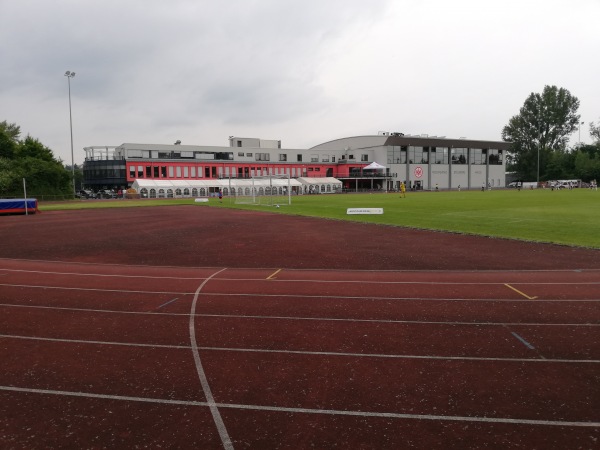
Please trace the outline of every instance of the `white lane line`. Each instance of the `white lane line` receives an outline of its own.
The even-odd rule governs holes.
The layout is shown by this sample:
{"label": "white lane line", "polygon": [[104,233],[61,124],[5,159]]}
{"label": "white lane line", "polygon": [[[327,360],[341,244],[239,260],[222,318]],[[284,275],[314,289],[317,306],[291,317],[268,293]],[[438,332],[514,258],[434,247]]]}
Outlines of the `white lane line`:
{"label": "white lane line", "polygon": [[439,281],[405,281],[383,280],[326,280],[304,279],[290,279],[266,278],[224,278],[218,278],[219,281],[245,282],[266,281],[264,280],[275,281],[282,283],[301,283],[305,284],[309,283],[324,284],[357,284],[366,285],[370,284],[381,285],[419,285],[430,286],[428,285],[443,286],[447,285],[456,286],[479,286],[477,285],[486,286],[494,285],[503,286],[507,283],[511,284],[528,285],[599,285],[600,281],[583,281],[565,282],[507,281],[477,282],[461,282]]}
{"label": "white lane line", "polygon": [[[297,350],[284,350],[253,348],[197,347],[197,350],[222,352],[263,353],[336,357],[369,358],[396,359],[417,359],[428,360],[487,361],[537,363],[541,362],[554,363],[569,363],[599,364],[600,360],[554,359],[515,358],[497,357],[440,356],[430,355],[384,354],[337,352]],[[31,340],[51,342],[56,342],[76,344],[107,345],[130,347],[161,348],[176,349],[191,349],[190,345],[157,344],[86,340],[36,337],[0,334],[0,338],[11,339]]]}
{"label": "white lane line", "polygon": [[[600,422],[543,420],[535,419],[520,419],[497,417],[457,416],[379,412],[299,408],[277,407],[258,405],[215,403],[215,407],[255,411],[266,411],[305,414],[316,414],[338,416],[349,416],[369,418],[380,418],[449,421],[497,423],[527,425],[573,427],[580,427],[595,428],[600,427]],[[207,402],[123,396],[54,390],[25,388],[10,386],[0,386],[0,390],[21,393],[67,396],[124,401],[130,401],[189,406],[212,406]]]}
{"label": "white lane line", "polygon": [[[335,280],[299,279],[278,279],[274,276],[284,269],[279,269],[265,279],[261,277],[257,278],[217,278],[221,281],[237,281],[241,282],[256,281],[275,280],[281,283],[314,283],[321,284],[325,283],[340,284],[346,283],[351,284],[401,285],[449,285],[482,286],[511,284],[528,285],[599,285],[600,281],[578,281],[556,282],[520,281],[498,281],[482,282],[438,281],[376,280],[353,279]],[[200,280],[206,278],[201,276],[195,277],[167,276],[132,275],[67,272],[15,269],[0,269],[9,272],[32,273],[46,274],[62,276],[83,276],[117,278],[165,279],[182,280]],[[183,269],[190,270],[184,267]]]}
{"label": "white lane line", "polygon": [[36,288],[45,289],[67,290],[72,291],[89,291],[121,293],[125,293],[158,294],[181,295],[190,295],[194,292],[184,292],[162,291],[153,291],[131,290],[107,289],[93,288],[71,287],[56,286],[38,285],[31,285],[15,284],[1,283],[0,286],[14,287],[29,288],[38,289]]}
{"label": "white lane line", "polygon": [[189,330],[191,347],[197,371],[202,388],[224,448],[233,450],[233,445],[230,438],[211,391],[209,383],[202,365],[197,345],[195,327],[196,307],[199,294],[203,287],[214,277],[227,269],[223,268],[205,279],[196,290],[189,315]]}
{"label": "white lane line", "polygon": [[[272,297],[282,298],[323,299],[361,300],[386,300],[409,301],[455,301],[478,302],[494,302],[517,303],[531,303],[531,300],[523,299],[491,298],[457,298],[435,297],[398,297],[366,296],[347,296],[313,295],[291,294],[270,294],[248,293],[232,293],[206,292],[201,295],[208,296],[247,297],[263,297],[267,298]],[[540,304],[546,302],[550,303],[573,302],[600,302],[600,297],[593,299],[548,299],[536,300],[536,304]]]}
{"label": "white lane line", "polygon": [[[348,318],[285,316],[246,315],[224,314],[198,314],[197,312],[196,317],[201,317],[243,319],[305,321],[324,321],[358,323],[377,323],[427,325],[493,326],[548,327],[600,327],[600,323],[542,323],[520,322],[509,323],[499,322],[462,322],[440,321],[399,320],[387,319],[364,319]],[[181,316],[189,317],[189,313],[175,313],[171,312],[167,313],[152,311],[131,311],[96,309],[46,306],[34,305],[10,304],[0,303],[0,307],[11,308],[19,308],[38,309],[62,311],[73,311],[87,313],[118,314],[130,315]],[[159,308],[177,300],[176,298],[158,307]]]}
{"label": "white lane line", "polygon": [[[588,272],[600,272],[597,267],[592,267],[588,268],[554,269],[487,269],[445,270],[439,269],[435,270],[411,269],[343,269],[295,268],[286,270],[297,272],[320,272],[327,273],[331,272],[364,273],[424,273],[428,274],[447,273],[553,273]],[[220,267],[208,266],[191,266],[155,265],[107,263],[72,261],[44,260],[38,259],[12,258],[0,257],[0,263],[4,261],[11,262],[40,263],[62,265],[92,266],[105,267],[122,267],[129,268],[133,267],[145,269],[150,268],[164,268],[181,270],[186,269],[194,270],[197,269],[216,270]],[[274,267],[238,267],[236,268],[229,268],[229,270],[253,271],[260,270],[274,270]]]}
{"label": "white lane line", "polygon": [[[247,297],[262,297],[266,298],[273,297],[282,298],[325,299],[362,300],[383,300],[406,301],[456,301],[479,302],[498,302],[521,303],[532,303],[528,299],[468,298],[420,297],[393,297],[371,296],[342,296],[287,294],[269,294],[247,293],[234,293],[206,292],[199,295],[206,296]],[[39,289],[50,289],[74,291],[88,291],[105,292],[128,293],[157,294],[182,295],[187,295],[196,294],[193,292],[157,291],[123,290],[92,288],[70,287],[39,285],[26,285],[20,284],[0,283],[0,286]],[[549,303],[582,302],[600,302],[600,298],[595,299],[552,299],[536,300],[536,304],[547,302]]]}
{"label": "white lane line", "polygon": [[186,280],[200,280],[206,278],[202,276],[194,277],[166,276],[135,275],[113,274],[83,273],[73,272],[42,271],[17,269],[3,269],[10,272],[45,274],[64,276],[88,276],[97,278],[97,277],[120,278],[131,278],[154,279],[163,279]]}

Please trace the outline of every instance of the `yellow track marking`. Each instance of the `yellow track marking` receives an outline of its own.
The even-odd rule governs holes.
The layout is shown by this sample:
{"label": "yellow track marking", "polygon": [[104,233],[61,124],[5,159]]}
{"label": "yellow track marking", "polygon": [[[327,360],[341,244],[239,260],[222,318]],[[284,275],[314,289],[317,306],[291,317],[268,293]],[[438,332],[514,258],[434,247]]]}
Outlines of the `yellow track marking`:
{"label": "yellow track marking", "polygon": [[272,279],[276,278],[275,277],[275,275],[276,275],[283,269],[279,269],[277,270],[268,277],[267,276],[267,280]]}
{"label": "yellow track marking", "polygon": [[505,284],[505,286],[516,292],[521,295],[528,299],[532,300],[538,298],[537,296],[531,297],[517,289],[508,284]]}

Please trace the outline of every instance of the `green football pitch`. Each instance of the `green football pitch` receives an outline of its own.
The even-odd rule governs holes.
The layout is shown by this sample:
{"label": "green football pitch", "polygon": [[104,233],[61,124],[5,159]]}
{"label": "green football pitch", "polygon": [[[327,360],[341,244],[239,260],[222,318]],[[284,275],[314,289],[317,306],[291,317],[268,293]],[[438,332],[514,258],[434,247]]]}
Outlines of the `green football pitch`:
{"label": "green football pitch", "polygon": [[[556,243],[587,247],[600,248],[600,192],[587,189],[580,189],[553,191],[549,189],[533,190],[449,191],[407,193],[404,199],[397,193],[293,196],[291,206],[283,206],[275,211],[283,213],[410,227],[533,241]],[[383,215],[347,215],[347,208],[383,208]],[[267,207],[260,209],[270,210],[274,208]]]}

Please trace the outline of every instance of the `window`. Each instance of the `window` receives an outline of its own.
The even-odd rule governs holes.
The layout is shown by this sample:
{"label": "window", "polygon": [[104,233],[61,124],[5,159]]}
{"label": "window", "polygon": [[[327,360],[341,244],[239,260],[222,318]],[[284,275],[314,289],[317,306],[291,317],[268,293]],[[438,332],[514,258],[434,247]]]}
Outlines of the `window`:
{"label": "window", "polygon": [[470,149],[470,158],[471,164],[480,165],[485,165],[486,163],[486,156],[487,150],[483,149],[479,149],[475,148],[476,149]]}
{"label": "window", "polygon": [[135,170],[135,166],[130,166],[130,178],[135,178],[136,174]]}
{"label": "window", "polygon": [[251,157],[254,155],[251,153],[246,153],[246,157]]}
{"label": "window", "polygon": [[285,162],[286,160],[287,162],[287,155],[285,154],[279,154],[279,161]]}
{"label": "window", "polygon": [[321,160],[321,162],[329,162],[330,160],[330,156],[328,155],[322,155]]}
{"label": "window", "polygon": [[318,162],[319,160],[318,155],[314,154],[312,154],[311,157],[311,162]]}
{"label": "window", "polygon": [[244,157],[245,153],[243,152],[238,152],[238,157]]}
{"label": "window", "polygon": [[361,156],[361,160],[362,162],[366,162],[369,161],[368,154],[362,154]]}
{"label": "window", "polygon": [[349,160],[354,160],[354,156],[353,154],[349,154],[348,157]]}
{"label": "window", "polygon": [[464,148],[454,148],[456,149],[452,149],[452,154],[451,158],[452,164],[467,164],[468,158],[468,149]]}
{"label": "window", "polygon": [[167,170],[166,166],[161,166],[161,176],[162,178],[166,178],[167,176]]}
{"label": "window", "polygon": [[[256,153],[255,156],[255,160],[258,161],[269,161],[270,159],[270,154],[268,153]],[[251,157],[251,154],[250,155]]]}
{"label": "window", "polygon": [[168,176],[169,178],[173,178],[174,176],[174,168],[173,166],[169,166],[168,169]]}
{"label": "window", "polygon": [[408,159],[410,164],[420,164],[424,163],[423,151],[423,147],[418,147],[410,146],[408,149]]}
{"label": "window", "polygon": [[159,166],[154,166],[153,169],[154,173],[153,174],[154,178],[159,178]]}
{"label": "window", "polygon": [[302,162],[303,159],[302,158],[303,155],[302,154],[298,154],[297,156],[297,160],[298,162]]}
{"label": "window", "polygon": [[144,170],[143,166],[138,166],[137,169],[138,169],[138,173],[137,174],[138,178],[142,178],[143,176]]}
{"label": "window", "polygon": [[237,142],[237,147],[242,147],[242,142],[243,141],[239,140]]}
{"label": "window", "polygon": [[177,178],[181,178],[182,174],[181,168],[182,167],[178,166],[176,168],[176,176]]}
{"label": "window", "polygon": [[152,174],[152,170],[151,166],[146,166],[146,178],[151,178]]}
{"label": "window", "polygon": [[333,156],[332,155],[331,162],[336,162],[336,158],[337,157]]}
{"label": "window", "polygon": [[489,149],[488,151],[489,155],[489,164],[492,165],[502,165],[502,150]]}
{"label": "window", "polygon": [[441,148],[432,147],[431,150],[431,155],[432,163],[437,164],[448,164],[449,150],[449,148]]}

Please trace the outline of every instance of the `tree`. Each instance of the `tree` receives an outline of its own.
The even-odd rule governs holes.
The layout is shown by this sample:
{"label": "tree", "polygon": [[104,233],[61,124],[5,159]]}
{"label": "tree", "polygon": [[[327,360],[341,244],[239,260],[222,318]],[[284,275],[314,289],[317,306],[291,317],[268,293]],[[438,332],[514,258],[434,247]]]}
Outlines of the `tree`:
{"label": "tree", "polygon": [[542,93],[531,93],[522,106],[518,115],[512,117],[502,131],[502,139],[511,143],[511,152],[514,157],[515,168],[521,178],[526,179],[537,179],[543,173],[553,151],[565,150],[569,135],[577,129],[580,117],[577,113],[580,103],[578,99],[570,94],[568,90],[554,86],[545,86]]}
{"label": "tree", "polygon": [[17,142],[19,140],[20,132],[20,127],[13,123],[9,125],[5,119],[4,121],[0,122],[0,132],[6,133],[6,134],[13,142]]}
{"label": "tree", "polygon": [[597,125],[593,122],[590,123],[590,135],[594,140],[596,145],[600,145],[600,122],[599,120]]}
{"label": "tree", "polygon": [[18,142],[14,135],[14,131],[9,130],[7,126],[5,126],[6,122],[6,121],[0,123],[0,158],[14,159],[14,157]]}
{"label": "tree", "polygon": [[70,182],[70,173],[65,168],[61,161],[56,159],[51,150],[36,139],[27,136],[24,140],[20,140],[20,127],[15,124],[9,124],[4,120],[0,125],[0,196],[17,196],[22,195],[22,181],[24,177],[27,181],[28,191],[32,195],[72,195],[72,188]]}
{"label": "tree", "polygon": [[16,155],[19,158],[32,158],[42,160],[48,162],[56,162],[53,154],[51,150],[43,145],[38,140],[31,137],[27,136],[20,144],[17,148]]}

